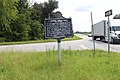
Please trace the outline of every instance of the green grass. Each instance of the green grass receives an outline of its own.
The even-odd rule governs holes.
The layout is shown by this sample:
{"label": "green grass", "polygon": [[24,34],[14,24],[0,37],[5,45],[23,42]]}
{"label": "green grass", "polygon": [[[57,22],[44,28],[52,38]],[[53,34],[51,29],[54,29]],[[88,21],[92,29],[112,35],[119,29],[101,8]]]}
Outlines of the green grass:
{"label": "green grass", "polygon": [[[28,41],[15,42],[0,42],[0,45],[9,45],[22,44],[27,44],[36,43],[40,43],[51,42],[55,42],[57,40],[55,39],[46,39],[44,40],[40,40]],[[61,41],[66,41],[79,40],[83,38],[80,38],[75,35],[73,36],[75,37],[70,38],[66,38]]]}
{"label": "green grass", "polygon": [[[97,50],[96,56],[94,57],[91,56],[93,52],[92,50],[75,51],[67,50],[63,50],[62,53],[61,65],[59,67],[57,57],[57,51],[53,51],[28,53],[14,53],[16,52],[2,53],[0,55],[0,80],[120,80],[120,54],[116,53],[111,53],[111,57],[109,59],[106,52]],[[108,59],[110,62],[111,63],[108,63]]]}

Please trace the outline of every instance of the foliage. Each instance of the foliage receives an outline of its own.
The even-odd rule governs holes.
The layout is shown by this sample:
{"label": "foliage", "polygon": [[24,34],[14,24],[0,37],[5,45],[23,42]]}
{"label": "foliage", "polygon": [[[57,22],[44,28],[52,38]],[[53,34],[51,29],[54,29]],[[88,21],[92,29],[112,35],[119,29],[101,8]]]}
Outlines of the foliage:
{"label": "foliage", "polygon": [[6,42],[17,41],[25,41],[30,40],[43,39],[44,37],[44,26],[43,28],[44,23],[44,19],[47,18],[48,18],[48,14],[52,14],[53,10],[57,8],[58,8],[58,2],[54,0],[48,0],[48,2],[40,3],[41,4],[34,3],[34,5],[30,6],[29,5],[28,0],[0,0],[0,8],[1,6],[0,11],[0,40],[1,42],[8,41]]}
{"label": "foliage", "polygon": [[48,18],[49,14],[52,15],[54,9],[55,10],[57,7],[58,9],[58,2],[55,0],[48,0],[48,2],[40,3],[41,4],[34,3],[34,4],[31,8],[31,16],[30,14],[31,19],[31,23],[30,38],[31,40],[42,39],[44,38],[44,26],[43,28],[45,18]]}
{"label": "foliage", "polygon": [[15,21],[11,24],[11,28],[13,33],[12,32],[12,37],[13,41],[19,41],[28,40],[29,38],[29,34],[28,33],[30,29],[30,24],[29,26],[30,21],[29,23],[30,19],[30,16],[29,18],[30,14],[30,13],[28,5],[27,0],[19,0],[17,7],[16,5],[18,12],[17,16],[18,16],[17,20]]}
{"label": "foliage", "polygon": [[[88,50],[78,51],[80,50],[75,51],[67,50],[63,50],[61,54],[62,54],[61,59],[61,65],[58,65],[58,60],[57,51],[49,51],[49,50],[45,52],[40,52],[26,53],[28,54],[21,52],[11,52],[0,54],[0,79],[3,80],[42,80],[119,80],[120,78],[120,58],[120,54],[115,53],[111,53],[111,57],[109,59],[106,52],[97,50],[97,55],[94,57],[89,56],[94,52],[92,50]],[[110,63],[108,63],[108,59],[110,60]]]}
{"label": "foliage", "polygon": [[10,28],[10,24],[13,23],[11,22],[17,19],[17,14],[18,12],[16,7],[15,6],[18,0],[0,0],[0,36],[1,38],[5,38],[9,36],[8,34],[7,36],[7,34],[12,32]]}
{"label": "foliage", "polygon": [[31,8],[31,16],[30,14],[31,20],[36,21],[42,22],[41,21],[42,12],[41,9],[41,5],[36,3],[34,3],[34,4]]}
{"label": "foliage", "polygon": [[30,33],[30,39],[32,40],[36,40],[43,39],[44,34],[42,33],[44,33],[43,30],[43,25],[38,21],[33,21],[31,24],[31,29],[29,35]]}
{"label": "foliage", "polygon": [[39,4],[35,3],[31,8],[31,16],[30,14],[31,20],[31,25],[30,23],[31,27],[30,25],[31,29],[29,33],[30,39],[33,40],[43,39],[44,37],[43,38],[44,34],[43,35],[44,31],[43,24],[41,22],[41,18],[42,14],[41,16],[42,13],[41,8]]}
{"label": "foliage", "polygon": [[44,19],[47,18],[51,17],[54,10],[58,8],[58,1],[54,0],[48,0],[48,2],[40,3],[42,13],[41,20],[42,24],[44,24]]}

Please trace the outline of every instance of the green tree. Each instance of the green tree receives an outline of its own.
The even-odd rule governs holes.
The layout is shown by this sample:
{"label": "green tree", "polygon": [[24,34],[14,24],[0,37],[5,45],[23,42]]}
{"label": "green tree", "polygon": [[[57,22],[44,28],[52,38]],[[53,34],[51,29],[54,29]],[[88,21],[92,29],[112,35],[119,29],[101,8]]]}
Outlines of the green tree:
{"label": "green tree", "polygon": [[44,30],[43,25],[41,22],[41,12],[42,14],[41,9],[41,5],[36,3],[34,3],[34,4],[31,8],[31,17],[30,15],[31,19],[31,26],[30,24],[31,29],[29,33],[30,39],[34,40],[39,39],[43,39],[44,33],[43,35],[44,31],[43,33]]}
{"label": "green tree", "polygon": [[42,12],[41,17],[41,21],[43,25],[44,23],[45,18],[47,18],[51,17],[54,10],[58,8],[58,1],[54,0],[48,0],[48,2],[40,3],[41,10]]}
{"label": "green tree", "polygon": [[28,40],[29,38],[29,34],[28,33],[30,29],[30,12],[28,4],[28,1],[26,0],[19,0],[18,3],[17,7],[16,5],[18,12],[17,16],[18,16],[17,20],[12,23],[11,26],[12,32],[12,36],[11,37],[13,41],[19,41]]}
{"label": "green tree", "polygon": [[44,37],[44,27],[43,26],[45,18],[49,18],[47,17],[52,16],[53,10],[57,9],[58,7],[58,1],[54,0],[48,0],[48,2],[40,3],[41,4],[34,3],[34,4],[31,8],[31,27],[30,25],[31,29],[30,31],[29,34],[30,32],[30,37],[32,40],[35,39],[43,39]]}
{"label": "green tree", "polygon": [[33,21],[31,24],[31,29],[29,35],[30,33],[30,39],[33,40],[43,39],[44,34],[43,29],[43,25],[38,21]]}
{"label": "green tree", "polygon": [[42,11],[41,10],[41,5],[36,3],[34,3],[34,4],[31,8],[31,20],[33,20],[41,22]]}
{"label": "green tree", "polygon": [[1,6],[0,11],[0,38],[5,38],[1,40],[5,41],[3,40],[8,41],[19,41],[31,39],[43,39],[44,29],[43,25],[44,23],[44,19],[49,17],[49,15],[52,16],[53,10],[57,9],[58,7],[58,1],[54,0],[48,0],[48,2],[41,3],[39,4],[35,3],[34,5],[30,7],[28,4],[28,0],[0,0],[0,8]]}
{"label": "green tree", "polygon": [[19,0],[0,0],[0,38],[5,38],[7,40],[6,38],[10,36],[8,35],[12,33],[10,26],[10,25],[13,21],[17,19],[17,12],[18,12],[15,5],[17,5],[17,1]]}

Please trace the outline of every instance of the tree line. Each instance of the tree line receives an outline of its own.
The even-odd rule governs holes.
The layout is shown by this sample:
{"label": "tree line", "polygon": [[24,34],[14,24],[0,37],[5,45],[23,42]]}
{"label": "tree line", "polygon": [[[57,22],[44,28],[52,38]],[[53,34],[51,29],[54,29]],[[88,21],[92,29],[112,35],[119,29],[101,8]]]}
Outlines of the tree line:
{"label": "tree line", "polygon": [[37,4],[39,3],[34,3],[33,5],[29,5],[29,4],[28,0],[0,0],[0,42],[4,42],[7,41],[5,42],[18,41],[22,41],[33,40],[44,39],[44,19],[50,17],[48,16],[52,17],[54,14],[54,12],[53,11],[58,8],[58,1],[54,0],[48,0],[47,2],[41,3]]}

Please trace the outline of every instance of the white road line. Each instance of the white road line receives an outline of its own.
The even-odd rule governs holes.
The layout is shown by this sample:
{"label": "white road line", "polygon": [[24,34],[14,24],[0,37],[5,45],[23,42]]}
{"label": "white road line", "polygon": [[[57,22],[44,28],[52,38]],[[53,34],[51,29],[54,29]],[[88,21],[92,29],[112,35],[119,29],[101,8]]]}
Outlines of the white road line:
{"label": "white road line", "polygon": [[83,49],[88,49],[90,48],[83,46],[85,45],[81,45],[79,46]]}

